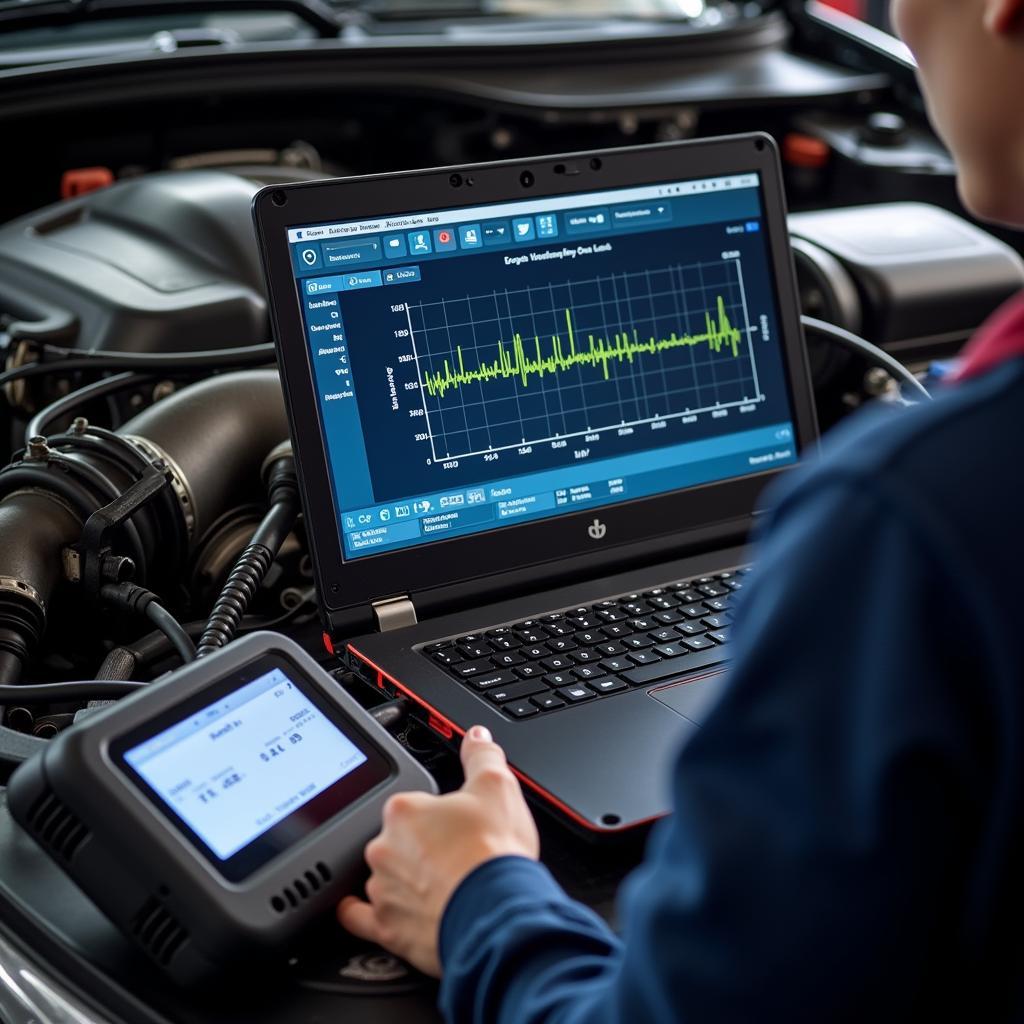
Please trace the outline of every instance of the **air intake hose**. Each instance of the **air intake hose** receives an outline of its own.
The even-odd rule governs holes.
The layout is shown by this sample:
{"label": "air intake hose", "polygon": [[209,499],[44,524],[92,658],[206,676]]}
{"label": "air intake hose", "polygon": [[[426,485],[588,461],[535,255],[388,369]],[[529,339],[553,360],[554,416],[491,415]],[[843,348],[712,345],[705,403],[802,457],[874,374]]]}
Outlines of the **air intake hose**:
{"label": "air intake hose", "polygon": [[112,433],[77,420],[66,433],[33,440],[12,464],[0,471],[0,648],[7,680],[13,676],[12,659],[24,665],[43,635],[49,601],[60,580],[69,572],[63,561],[66,552],[80,540],[85,522],[91,514],[120,497],[156,465],[166,472],[172,483],[111,532],[121,539],[117,549],[133,557],[136,583],[157,591],[178,579],[183,560],[224,512],[244,501],[261,497],[260,468],[267,451],[287,438],[288,428],[277,370],[249,370],[216,376],[185,388],[143,412]]}

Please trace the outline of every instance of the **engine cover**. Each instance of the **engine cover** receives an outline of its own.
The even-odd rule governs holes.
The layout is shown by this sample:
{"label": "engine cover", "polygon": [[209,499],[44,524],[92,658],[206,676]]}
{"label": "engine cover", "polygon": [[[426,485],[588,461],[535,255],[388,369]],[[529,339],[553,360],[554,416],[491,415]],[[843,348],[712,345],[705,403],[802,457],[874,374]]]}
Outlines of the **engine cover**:
{"label": "engine cover", "polygon": [[261,184],[228,172],[202,170],[158,173],[117,183],[111,187],[31,213],[0,228],[0,313],[15,321],[8,326],[10,341],[36,336],[82,349],[145,352],[191,351],[253,344],[270,340],[265,297],[250,213],[251,198]]}

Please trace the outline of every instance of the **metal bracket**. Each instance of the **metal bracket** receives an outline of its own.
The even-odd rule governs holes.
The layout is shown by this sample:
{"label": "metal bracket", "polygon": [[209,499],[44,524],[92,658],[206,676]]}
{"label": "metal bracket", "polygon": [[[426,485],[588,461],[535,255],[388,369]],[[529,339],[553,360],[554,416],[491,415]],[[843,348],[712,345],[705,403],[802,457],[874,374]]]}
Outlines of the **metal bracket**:
{"label": "metal bracket", "polygon": [[104,574],[104,564],[110,548],[106,543],[107,532],[118,526],[151,500],[165,487],[169,485],[169,471],[164,467],[150,466],[139,479],[115,500],[95,511],[85,523],[80,541],[69,549],[65,562],[65,571],[72,569],[71,575],[75,576],[91,594],[98,596],[102,584],[108,581]]}
{"label": "metal bracket", "polygon": [[378,631],[385,632],[417,624],[417,618],[415,608],[409,597],[405,595],[372,603]]}

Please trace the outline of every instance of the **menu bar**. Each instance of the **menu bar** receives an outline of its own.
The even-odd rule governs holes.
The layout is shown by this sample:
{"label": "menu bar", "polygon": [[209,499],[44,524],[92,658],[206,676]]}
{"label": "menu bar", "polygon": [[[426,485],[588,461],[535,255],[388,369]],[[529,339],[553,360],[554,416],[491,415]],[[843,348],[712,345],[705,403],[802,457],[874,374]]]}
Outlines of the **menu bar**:
{"label": "menu bar", "polygon": [[698,195],[759,187],[759,177],[756,172],[698,180],[583,194],[426,212],[367,220],[318,225],[289,229],[288,234],[289,243],[431,227],[442,223],[465,224],[491,217],[542,214],[547,211],[562,211],[592,207],[597,202],[604,204],[619,204],[670,197]]}

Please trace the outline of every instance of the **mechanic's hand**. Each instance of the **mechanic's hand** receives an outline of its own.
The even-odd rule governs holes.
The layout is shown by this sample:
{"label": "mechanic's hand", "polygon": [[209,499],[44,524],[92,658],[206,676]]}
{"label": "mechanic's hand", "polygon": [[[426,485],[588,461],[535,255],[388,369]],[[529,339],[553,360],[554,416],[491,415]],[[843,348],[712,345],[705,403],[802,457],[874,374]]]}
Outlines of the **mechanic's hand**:
{"label": "mechanic's hand", "polygon": [[478,865],[502,855],[520,855],[536,860],[539,854],[539,836],[517,781],[507,764],[504,754],[485,727],[475,726],[465,735],[460,752],[466,780],[459,791],[441,796],[413,792],[394,795],[384,804],[382,832],[367,844],[364,855],[372,873],[366,884],[367,902],[353,896],[345,897],[338,906],[338,919],[351,934],[379,944],[425,973],[440,978],[441,970],[438,952],[439,926],[447,903],[461,881]]}

